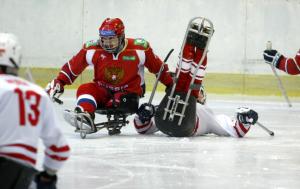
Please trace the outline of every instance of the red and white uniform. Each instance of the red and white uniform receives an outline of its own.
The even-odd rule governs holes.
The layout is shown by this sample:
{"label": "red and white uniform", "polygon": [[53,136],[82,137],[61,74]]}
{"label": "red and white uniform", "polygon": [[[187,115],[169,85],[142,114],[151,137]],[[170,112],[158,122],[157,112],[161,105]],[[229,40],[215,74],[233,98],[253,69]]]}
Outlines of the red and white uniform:
{"label": "red and white uniform", "polygon": [[[194,74],[198,64],[200,63],[200,59],[202,58],[204,50],[193,46],[189,44],[185,44],[183,51],[182,62],[182,64],[179,77],[178,80],[181,81],[177,83],[176,87],[176,91],[182,91],[187,92],[189,89],[190,83]],[[205,73],[207,62],[207,56],[206,56],[196,72],[194,83],[198,85],[202,84],[202,81],[205,75]],[[199,94],[199,89],[193,89],[191,93],[191,94],[197,98]],[[177,72],[179,67],[177,63]]]}
{"label": "red and white uniform", "polygon": [[8,158],[24,164],[30,166],[34,167],[37,161],[38,139],[41,138],[45,146],[45,151],[44,166],[50,169],[55,170],[60,169],[64,162],[68,159],[70,151],[69,147],[59,128],[59,124],[55,114],[53,105],[48,96],[43,89],[38,86],[18,77],[4,74],[0,74],[0,118],[1,122],[0,143],[0,156]]}
{"label": "red and white uniform", "polygon": [[[130,93],[134,93],[138,95],[142,95],[143,91],[141,86],[145,83],[144,78],[144,67],[146,67],[150,72],[155,74],[159,72],[162,62],[154,53],[148,42],[143,39],[133,39],[127,38],[125,41],[125,45],[122,51],[117,54],[110,53],[106,51],[99,45],[98,41],[93,41],[89,42],[67,63],[63,66],[59,75],[57,78],[65,84],[71,84],[76,78],[86,67],[90,65],[94,67],[94,82],[81,85],[77,92],[77,105],[81,107],[86,111],[90,112],[94,112],[96,108],[99,104],[106,104],[111,97],[111,93],[121,93],[125,92]],[[168,68],[166,66],[160,78],[160,81],[167,86],[173,83],[171,76],[167,72]]]}
{"label": "red and white uniform", "polygon": [[277,68],[289,74],[294,75],[300,74],[300,48],[299,50],[294,58],[288,58],[283,56],[283,57],[280,61],[277,66]]}
{"label": "red and white uniform", "polygon": [[[227,116],[222,114],[218,115],[214,114],[211,109],[206,106],[197,103],[196,108],[196,121],[193,136],[199,136],[207,134],[215,134],[219,136],[238,137],[244,137],[249,130],[250,129],[250,125],[243,124],[238,121]],[[150,121],[143,124],[139,119],[137,115],[134,118],[134,124],[136,131],[140,134],[152,134],[158,131],[153,118]],[[175,122],[173,126],[177,126]]]}

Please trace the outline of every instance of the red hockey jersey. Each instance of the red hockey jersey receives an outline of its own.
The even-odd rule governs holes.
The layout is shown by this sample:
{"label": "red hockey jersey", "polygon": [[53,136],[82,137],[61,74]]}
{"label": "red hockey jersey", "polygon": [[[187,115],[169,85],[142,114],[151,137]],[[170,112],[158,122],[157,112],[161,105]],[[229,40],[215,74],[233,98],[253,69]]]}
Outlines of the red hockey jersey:
{"label": "red hockey jersey", "polygon": [[284,57],[282,58],[277,66],[278,68],[279,69],[289,74],[293,75],[300,74],[300,48],[299,50],[294,58],[290,58]]}
{"label": "red hockey jersey", "polygon": [[[67,63],[63,66],[57,79],[61,81],[65,84],[71,84],[76,78],[86,67],[90,65],[94,67],[94,81],[99,85],[114,91],[120,91],[122,90],[135,93],[141,95],[143,91],[141,86],[145,83],[144,78],[144,66],[152,73],[158,73],[163,62],[154,53],[148,42],[143,39],[133,39],[127,38],[125,41],[125,45],[122,51],[116,54],[106,52],[99,44],[97,40],[86,43],[82,49]],[[167,86],[173,83],[171,76],[167,73],[168,69],[166,65],[160,78],[160,81]]]}

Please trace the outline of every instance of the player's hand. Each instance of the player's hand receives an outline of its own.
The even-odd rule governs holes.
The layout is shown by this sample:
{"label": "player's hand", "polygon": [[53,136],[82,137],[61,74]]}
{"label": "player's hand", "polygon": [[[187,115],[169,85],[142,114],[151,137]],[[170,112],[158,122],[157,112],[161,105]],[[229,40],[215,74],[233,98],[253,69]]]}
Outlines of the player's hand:
{"label": "player's hand", "polygon": [[119,106],[121,101],[121,97],[127,93],[125,92],[118,92],[114,94],[112,99],[111,99],[107,102],[105,106],[109,108],[113,108],[111,107],[115,108]]}
{"label": "player's hand", "polygon": [[265,50],[263,55],[265,62],[275,67],[277,67],[278,63],[279,63],[281,58],[282,58],[282,55],[275,50],[271,49],[273,50]]}
{"label": "player's hand", "polygon": [[51,175],[49,174],[45,171],[43,171],[36,175],[35,180],[36,185],[37,187],[35,188],[40,189],[56,189],[57,176],[55,175]]}
{"label": "player's hand", "polygon": [[203,105],[207,102],[206,101],[207,96],[203,85],[201,85],[198,96],[197,101],[199,103]]}
{"label": "player's hand", "polygon": [[137,114],[141,122],[144,123],[150,121],[153,116],[154,116],[155,112],[155,107],[151,104],[147,103],[143,103],[139,108],[137,112]]}
{"label": "player's hand", "polygon": [[49,94],[50,97],[54,102],[55,98],[59,98],[63,93],[64,91],[64,87],[63,83],[59,80],[57,79],[52,80],[50,83],[48,83],[45,89],[48,94]]}
{"label": "player's hand", "polygon": [[242,123],[245,124],[249,124],[253,125],[257,122],[258,118],[258,113],[255,111],[249,108],[245,107],[239,107],[236,112],[237,112],[237,120]]}

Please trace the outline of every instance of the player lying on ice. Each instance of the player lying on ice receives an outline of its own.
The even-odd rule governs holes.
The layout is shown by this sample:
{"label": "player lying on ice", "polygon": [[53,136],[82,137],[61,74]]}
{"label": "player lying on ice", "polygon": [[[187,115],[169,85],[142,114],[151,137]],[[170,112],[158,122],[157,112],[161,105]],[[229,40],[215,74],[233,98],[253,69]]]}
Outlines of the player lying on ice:
{"label": "player lying on ice", "polygon": [[[178,125],[176,121],[169,121],[168,117],[163,121],[163,117],[168,98],[170,94],[170,90],[167,90],[167,93],[159,105],[157,109],[151,104],[147,103],[142,104],[138,110],[138,112],[134,119],[134,126],[138,133],[143,134],[152,134],[158,131],[160,131],[170,136],[185,137],[202,135],[212,133],[221,136],[244,137],[252,125],[256,123],[258,119],[258,115],[255,111],[248,108],[238,108],[236,117],[233,119],[225,115],[215,115],[208,107],[204,105],[206,99],[203,87],[200,87],[202,83],[202,79],[204,78],[207,61],[205,50],[208,44],[207,39],[200,36],[190,31],[189,32],[183,50],[181,69],[178,69],[180,64],[177,64],[177,72],[180,72],[175,90],[175,94],[179,94],[181,97],[185,97],[189,89],[190,83],[195,72],[194,86],[200,86],[192,90],[188,106],[184,114],[185,118],[181,125]],[[197,71],[195,71],[199,63],[202,63]],[[205,56],[202,62],[200,61],[203,55]]]}
{"label": "player lying on ice", "polygon": [[[143,39],[139,39],[125,38],[125,28],[120,18],[106,18],[103,22],[99,29],[99,40],[90,41],[84,44],[83,48],[68,62],[64,64],[58,76],[47,85],[46,90],[52,99],[61,95],[64,91],[64,85],[71,85],[74,81],[82,72],[87,66],[93,66],[94,70],[94,78],[92,82],[80,85],[77,91],[77,102],[75,112],[79,113],[86,112],[86,118],[85,123],[90,125],[90,119],[86,119],[89,115],[94,121],[96,108],[118,108],[122,97],[130,94],[141,98],[145,91],[144,70],[145,66],[151,73],[156,74],[160,69],[162,62],[154,53],[148,42]],[[166,66],[159,80],[166,86],[172,85],[172,78],[169,74]],[[136,109],[139,108],[137,104]]]}

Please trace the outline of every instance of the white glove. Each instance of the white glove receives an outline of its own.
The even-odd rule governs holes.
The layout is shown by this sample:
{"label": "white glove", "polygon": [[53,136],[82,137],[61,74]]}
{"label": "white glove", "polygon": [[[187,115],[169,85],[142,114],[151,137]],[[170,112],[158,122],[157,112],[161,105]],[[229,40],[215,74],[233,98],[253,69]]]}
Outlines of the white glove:
{"label": "white glove", "polygon": [[206,101],[207,96],[203,85],[201,85],[199,92],[198,99],[197,97],[197,102],[203,105],[207,102]]}
{"label": "white glove", "polygon": [[53,80],[49,83],[47,85],[45,89],[45,90],[54,102],[56,97],[57,99],[63,94],[64,90],[64,86],[60,80],[56,79]]}

